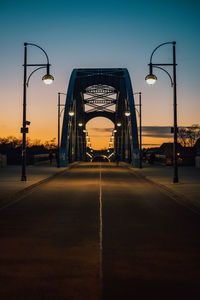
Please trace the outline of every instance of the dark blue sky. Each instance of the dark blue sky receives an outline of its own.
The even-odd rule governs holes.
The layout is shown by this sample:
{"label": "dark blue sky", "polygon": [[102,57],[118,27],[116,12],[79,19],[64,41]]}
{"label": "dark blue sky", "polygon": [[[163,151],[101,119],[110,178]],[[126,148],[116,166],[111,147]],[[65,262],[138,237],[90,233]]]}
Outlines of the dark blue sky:
{"label": "dark blue sky", "polygon": [[[49,123],[53,126],[47,135],[56,136],[56,112],[57,92],[61,91],[66,92],[69,77],[73,68],[82,67],[127,67],[131,75],[134,91],[143,91],[143,119],[144,125],[171,125],[173,119],[172,92],[169,80],[163,72],[155,71],[159,80],[154,87],[147,86],[143,78],[147,75],[150,55],[154,48],[161,43],[175,40],[177,44],[177,51],[178,109],[178,120],[180,125],[190,125],[194,123],[200,123],[199,113],[200,109],[200,93],[199,76],[200,62],[199,58],[200,48],[200,1],[195,0],[139,1],[117,1],[60,1],[30,1],[0,0],[0,36],[1,40],[0,55],[0,77],[1,87],[0,91],[1,115],[1,129],[7,135],[18,135],[21,119],[22,89],[23,71],[22,67],[23,61],[23,45],[25,41],[38,44],[46,50],[49,56],[55,81],[53,85],[47,88],[41,83],[42,71],[32,77],[28,93],[28,113],[32,123],[31,136],[42,136],[47,133]],[[172,50],[170,46],[165,46],[155,53],[154,61],[170,62],[172,56]],[[29,62],[44,62],[44,57],[40,51],[31,47],[29,51]],[[43,115],[44,111],[46,112],[45,125]],[[0,136],[5,135],[0,131]]]}

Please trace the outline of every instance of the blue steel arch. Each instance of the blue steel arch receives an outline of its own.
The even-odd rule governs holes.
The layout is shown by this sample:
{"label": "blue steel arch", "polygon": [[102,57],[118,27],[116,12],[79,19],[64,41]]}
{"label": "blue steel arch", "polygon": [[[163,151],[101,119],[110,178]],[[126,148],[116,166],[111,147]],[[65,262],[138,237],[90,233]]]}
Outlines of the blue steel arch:
{"label": "blue steel arch", "polygon": [[68,155],[67,150],[68,129],[69,125],[69,114],[68,114],[73,101],[74,89],[74,85],[77,73],[77,69],[74,69],[72,72],[69,82],[67,94],[66,98],[64,114],[62,131],[61,142],[61,146],[59,150],[60,152],[60,166],[66,166],[67,162]]}
{"label": "blue steel arch", "polygon": [[90,120],[97,117],[104,117],[110,120],[114,123],[115,123],[115,115],[114,113],[106,112],[90,112],[92,113],[87,113],[85,117],[85,124]]}
{"label": "blue steel arch", "polygon": [[[132,86],[128,70],[124,68],[115,68],[109,69],[103,68],[105,69],[73,69],[70,79],[67,94],[63,122],[60,153],[60,165],[65,167],[69,159],[68,154],[69,142],[70,138],[69,133],[69,116],[68,114],[71,107],[74,106],[76,111],[77,116],[81,117],[82,121],[86,123],[92,118],[101,116],[109,119],[114,123],[124,118],[125,105],[131,112],[130,121],[129,147],[131,148],[131,161],[134,167],[139,167],[139,150],[138,135],[135,106]],[[83,93],[86,88],[92,86],[100,84],[110,86],[114,88],[118,91],[118,97],[116,105],[116,112],[111,113],[106,111],[105,112],[99,111],[88,113],[84,112]]]}

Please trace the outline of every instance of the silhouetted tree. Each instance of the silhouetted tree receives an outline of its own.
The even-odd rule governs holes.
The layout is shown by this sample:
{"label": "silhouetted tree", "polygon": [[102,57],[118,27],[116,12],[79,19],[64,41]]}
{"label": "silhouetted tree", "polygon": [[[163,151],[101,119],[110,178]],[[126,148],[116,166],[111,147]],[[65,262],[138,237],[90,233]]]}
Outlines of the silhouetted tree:
{"label": "silhouetted tree", "polygon": [[44,145],[45,147],[46,148],[50,150],[55,150],[57,148],[56,139],[57,138],[54,138],[49,141],[45,141]]}
{"label": "silhouetted tree", "polygon": [[195,143],[200,136],[200,126],[199,124],[195,124],[189,127],[185,127],[179,128],[178,139],[179,142],[182,146],[187,147],[193,147]]}
{"label": "silhouetted tree", "polygon": [[[13,136],[10,136],[6,137],[0,138],[0,153],[5,155],[6,153],[7,157],[8,164],[20,164],[21,160],[21,152],[22,140]],[[49,151],[53,151],[57,148],[56,142],[56,138],[51,139],[51,140],[44,143],[37,139],[33,140],[30,140],[30,138],[27,138],[27,144],[26,142],[27,148],[27,162],[30,163],[33,161],[33,156],[37,154],[42,154],[49,153]]]}

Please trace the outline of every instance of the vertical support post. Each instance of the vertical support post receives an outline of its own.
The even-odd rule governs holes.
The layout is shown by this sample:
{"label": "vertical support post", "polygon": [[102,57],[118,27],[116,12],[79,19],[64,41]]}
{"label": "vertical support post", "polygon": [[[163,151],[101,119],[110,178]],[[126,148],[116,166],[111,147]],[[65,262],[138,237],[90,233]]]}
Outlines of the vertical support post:
{"label": "vertical support post", "polygon": [[176,183],[178,182],[178,170],[177,153],[177,100],[176,83],[176,50],[175,48],[176,42],[173,42],[173,84],[173,90],[174,108],[174,138],[173,151],[173,155],[174,173],[173,182]]}
{"label": "vertical support post", "polygon": [[115,129],[116,131],[115,126],[113,132],[114,139],[113,143],[114,141],[114,147],[113,152],[114,150],[114,156],[116,153],[116,147],[117,149],[116,144],[116,132],[114,132]]}
{"label": "vertical support post", "polygon": [[124,138],[125,144],[125,154],[124,158],[127,163],[128,161],[128,147],[129,149],[128,144],[128,118],[130,117],[126,117],[125,122],[125,134]]}
{"label": "vertical support post", "polygon": [[119,128],[117,129],[116,140],[116,153],[120,158],[120,146],[119,133]]}
{"label": "vertical support post", "polygon": [[27,43],[24,43],[24,73],[23,90],[23,116],[22,133],[22,168],[21,181],[26,181],[26,101],[27,77]]}
{"label": "vertical support post", "polygon": [[75,131],[74,129],[75,135],[75,153],[74,158],[76,162],[78,159],[78,114],[77,99],[76,101],[76,105],[75,103],[76,108],[76,112],[75,127]]}
{"label": "vertical support post", "polygon": [[141,92],[139,92],[139,108],[140,124],[140,146],[139,144],[140,152],[140,163],[139,167],[142,168],[142,121],[141,106]]}
{"label": "vertical support post", "polygon": [[[74,124],[73,126],[74,122],[74,118],[71,118],[71,120],[69,124],[70,124],[69,127],[69,140],[68,153],[69,151],[68,156],[68,161],[69,163],[73,162],[74,156]],[[75,114],[74,115],[75,117]]]}
{"label": "vertical support post", "polygon": [[121,134],[121,161],[124,161],[124,149],[125,151],[124,144],[124,120],[122,119]]}
{"label": "vertical support post", "polygon": [[60,165],[60,93],[58,93],[58,137],[57,152],[57,166],[59,169]]}
{"label": "vertical support post", "polygon": [[78,161],[81,161],[81,128],[83,128],[78,125],[78,138],[77,136],[78,140],[78,147],[77,151],[78,155]]}
{"label": "vertical support post", "polygon": [[122,158],[122,129],[123,128],[119,127],[119,131],[120,131],[118,136],[119,150],[119,159],[121,162]]}

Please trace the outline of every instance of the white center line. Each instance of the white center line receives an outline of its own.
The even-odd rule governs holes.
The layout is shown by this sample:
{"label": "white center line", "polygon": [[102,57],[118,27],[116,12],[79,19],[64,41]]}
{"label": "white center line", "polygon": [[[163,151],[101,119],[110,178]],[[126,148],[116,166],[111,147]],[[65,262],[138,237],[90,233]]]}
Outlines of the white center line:
{"label": "white center line", "polygon": [[102,284],[103,274],[102,261],[103,243],[103,229],[102,212],[102,176],[101,161],[100,163],[100,169],[99,186],[99,205],[100,217],[100,221],[99,238],[100,254],[99,258],[100,262],[100,268],[99,272],[100,278],[100,287],[102,291]]}

